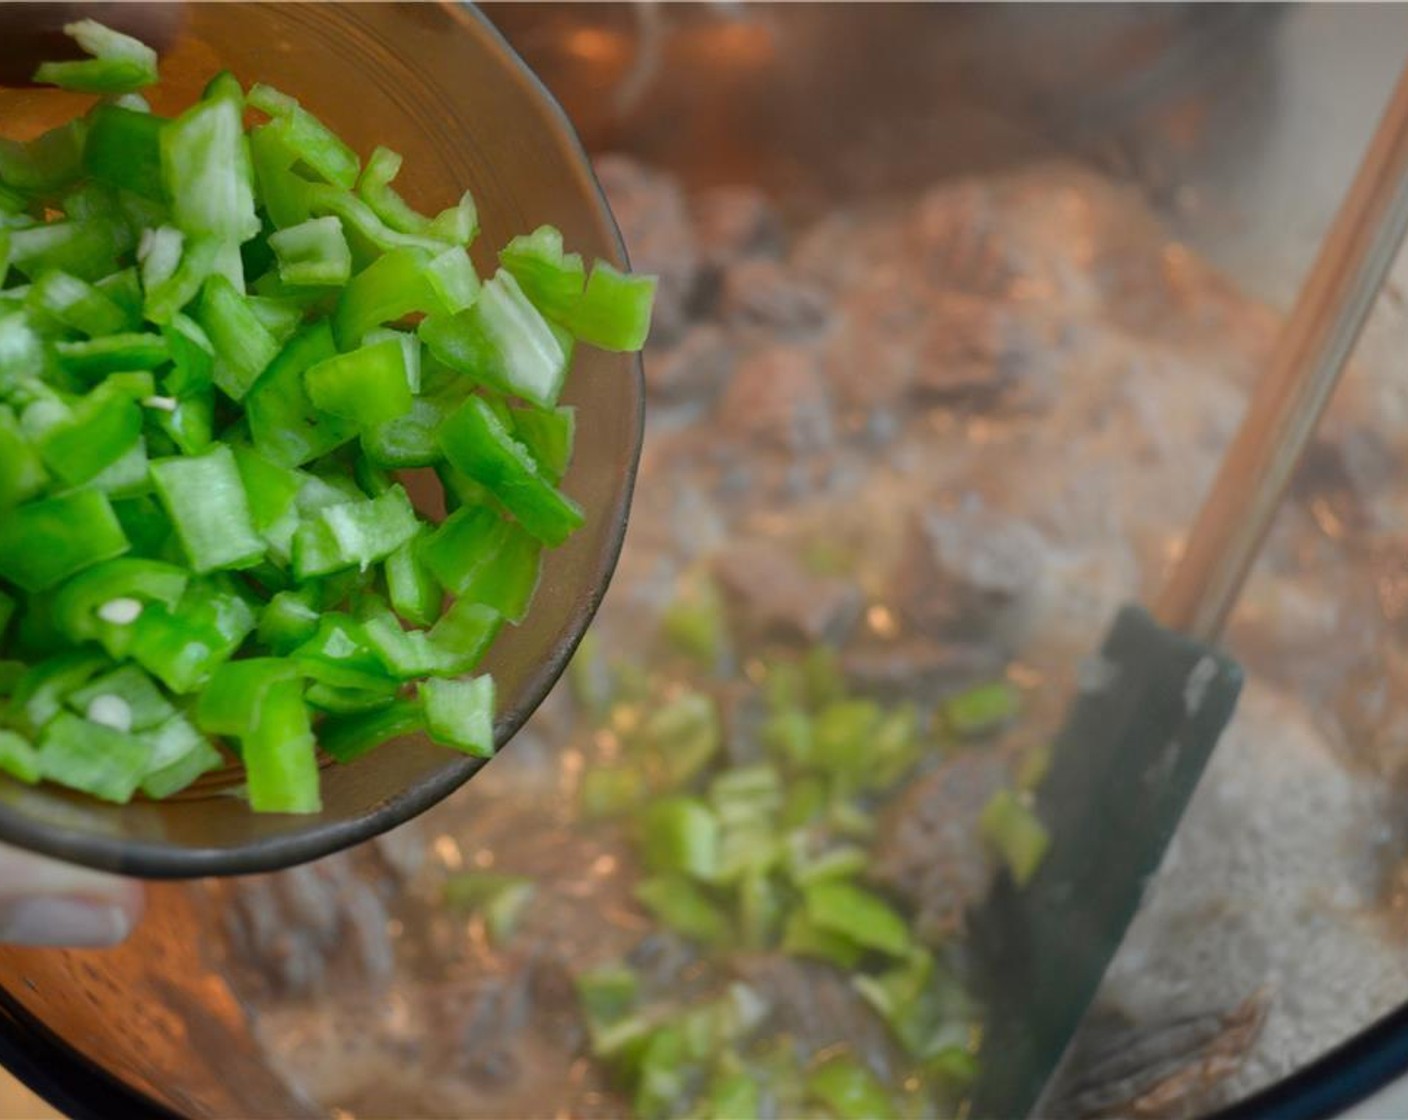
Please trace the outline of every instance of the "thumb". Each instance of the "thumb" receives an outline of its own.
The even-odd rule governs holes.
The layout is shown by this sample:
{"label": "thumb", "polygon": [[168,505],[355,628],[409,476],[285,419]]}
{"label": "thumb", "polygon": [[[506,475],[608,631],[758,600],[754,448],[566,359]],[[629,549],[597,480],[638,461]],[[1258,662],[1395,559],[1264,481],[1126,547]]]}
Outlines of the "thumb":
{"label": "thumb", "polygon": [[84,948],[107,947],[123,941],[134,927],[143,910],[143,889],[137,882],[0,846],[0,942],[15,945]]}

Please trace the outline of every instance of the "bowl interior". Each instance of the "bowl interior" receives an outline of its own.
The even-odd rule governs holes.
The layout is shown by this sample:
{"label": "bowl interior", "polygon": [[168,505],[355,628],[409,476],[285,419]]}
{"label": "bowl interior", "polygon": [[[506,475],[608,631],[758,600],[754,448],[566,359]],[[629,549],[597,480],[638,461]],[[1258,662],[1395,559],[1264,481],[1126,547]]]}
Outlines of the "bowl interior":
{"label": "bowl interior", "polygon": [[[560,227],[569,246],[585,255],[624,263],[618,233],[575,136],[558,107],[488,24],[465,8],[447,5],[241,5],[191,5],[185,30],[163,64],[163,83],[152,98],[154,111],[172,114],[191,102],[216,70],[230,69],[246,84],[264,81],[294,95],[364,155],[381,142],[406,157],[399,187],[413,205],[434,212],[470,189],[478,202],[482,231],[472,251],[482,274],[493,270],[495,253],[510,237],[549,222]],[[0,839],[81,863],[152,878],[265,871],[322,855],[387,829],[434,803],[471,776],[482,763],[436,747],[423,738],[410,738],[324,773],[322,814],[306,817],[253,815],[226,783],[208,783],[176,800],[109,807],[50,787],[31,788],[0,779]],[[532,712],[558,676],[600,601],[621,544],[640,443],[643,397],[638,358],[581,348],[563,402],[579,408],[575,459],[563,488],[589,512],[588,524],[564,547],[547,556],[537,599],[523,624],[504,631],[486,664],[499,687],[498,739],[504,743]],[[0,92],[0,117],[8,134],[30,135],[82,109],[83,99],[39,91]]]}

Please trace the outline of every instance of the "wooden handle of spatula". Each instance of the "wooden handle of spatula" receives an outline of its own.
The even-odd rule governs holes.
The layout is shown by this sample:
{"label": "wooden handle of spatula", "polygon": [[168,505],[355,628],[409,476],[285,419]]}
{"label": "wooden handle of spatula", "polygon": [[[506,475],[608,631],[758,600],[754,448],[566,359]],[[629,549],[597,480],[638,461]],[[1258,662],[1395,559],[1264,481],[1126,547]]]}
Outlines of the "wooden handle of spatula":
{"label": "wooden handle of spatula", "polygon": [[1267,368],[1255,387],[1245,415],[1189,537],[1182,556],[1153,611],[1164,626],[1209,643],[1218,636],[1252,566],[1286,488],[1324,410],[1408,228],[1408,72],[1405,68],[1345,199],[1281,333]]}

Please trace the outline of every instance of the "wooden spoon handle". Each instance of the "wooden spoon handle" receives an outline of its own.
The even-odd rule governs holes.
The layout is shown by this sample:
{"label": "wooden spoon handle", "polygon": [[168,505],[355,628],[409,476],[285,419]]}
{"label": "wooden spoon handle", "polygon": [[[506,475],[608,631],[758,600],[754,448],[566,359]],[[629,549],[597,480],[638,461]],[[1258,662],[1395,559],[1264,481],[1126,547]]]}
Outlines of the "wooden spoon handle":
{"label": "wooden spoon handle", "polygon": [[1215,640],[1237,599],[1286,488],[1337,383],[1408,228],[1408,71],[1405,67],[1354,180],[1277,341],[1267,369],[1257,383],[1242,422],[1190,534],[1183,555],[1154,607],[1155,616],[1166,626],[1208,643]]}

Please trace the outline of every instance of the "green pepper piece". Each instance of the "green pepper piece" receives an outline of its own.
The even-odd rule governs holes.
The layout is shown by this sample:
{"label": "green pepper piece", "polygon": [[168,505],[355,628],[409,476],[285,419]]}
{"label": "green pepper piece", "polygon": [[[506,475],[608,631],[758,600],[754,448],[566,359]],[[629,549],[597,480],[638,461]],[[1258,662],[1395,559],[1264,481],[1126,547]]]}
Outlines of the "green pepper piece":
{"label": "green pepper piece", "polygon": [[216,446],[203,455],[163,460],[151,464],[151,475],[193,571],[202,574],[221,569],[250,567],[263,557],[267,546],[255,530],[249,503],[234,455],[228,447]]}
{"label": "green pepper piece", "polygon": [[413,248],[395,248],[385,253],[356,275],[342,291],[332,317],[334,335],[341,350],[348,350],[358,345],[372,329],[418,312],[428,313],[444,311],[444,305],[427,278],[427,267],[432,257],[426,251]]}
{"label": "green pepper piece", "polygon": [[226,663],[254,628],[255,618],[249,604],[226,583],[218,580],[193,581],[175,609],[158,603],[150,604],[132,625],[133,631],[126,655],[175,693],[186,694],[200,687],[220,665]]}
{"label": "green pepper piece", "polygon": [[258,722],[242,739],[243,759],[247,773],[250,805],[255,812],[306,814],[321,811],[321,799],[315,741],[300,681],[288,680],[270,686],[260,706]]}
{"label": "green pepper piece", "polygon": [[1019,887],[1027,884],[1038,870],[1050,845],[1050,836],[1039,818],[1009,790],[998,790],[987,803],[980,816],[979,831],[984,840],[1001,855],[1014,881]]}
{"label": "green pepper piece", "polygon": [[712,880],[719,872],[719,849],[720,833],[718,820],[704,803],[695,798],[676,796],[656,801],[647,806],[641,824],[642,848],[647,867],[654,872],[664,874],[680,874],[706,881]]}
{"label": "green pepper piece", "polygon": [[47,590],[82,570],[126,552],[130,546],[106,496],[92,490],[83,490],[18,506],[0,518],[0,576],[29,593]]}
{"label": "green pepper piece", "polygon": [[554,226],[544,225],[528,235],[521,235],[512,239],[499,254],[500,263],[517,281],[524,294],[546,316],[561,321],[582,299],[586,281],[585,269],[580,254],[564,254],[562,234]]}
{"label": "green pepper piece", "polygon": [[877,896],[848,882],[824,879],[807,885],[803,893],[807,917],[817,929],[842,936],[859,945],[898,957],[905,955],[912,948],[908,928],[903,918]]}
{"label": "green pepper piece", "polygon": [[431,676],[457,676],[473,668],[475,658],[448,648],[431,640],[427,633],[417,630],[405,631],[391,612],[381,611],[373,614],[362,623],[366,639],[387,672],[398,680],[409,681]]}
{"label": "green pepper piece", "polygon": [[246,296],[246,303],[264,328],[274,337],[277,346],[281,347],[303,324],[306,308],[297,301],[286,296]]}
{"label": "green pepper piece", "polygon": [[209,734],[242,738],[252,733],[262,720],[263,706],[276,685],[299,681],[300,675],[296,666],[282,658],[263,657],[227,662],[214,671],[196,706],[195,717],[198,726]]}
{"label": "green pepper piece", "polygon": [[569,406],[560,406],[550,411],[524,407],[511,409],[514,435],[527,447],[537,462],[544,476],[555,484],[560,482],[570,464],[574,443],[576,410]]}
{"label": "green pepper piece", "polygon": [[257,634],[259,643],[278,655],[284,656],[313,637],[317,629],[321,613],[317,589],[311,585],[293,590],[278,592],[267,603],[260,614]]}
{"label": "green pepper piece", "polygon": [[421,557],[417,545],[420,534],[387,556],[384,565],[388,594],[393,608],[398,616],[416,625],[429,626],[439,617],[444,592]]}
{"label": "green pepper piece", "polygon": [[491,606],[509,622],[521,622],[540,578],[541,544],[513,523],[484,507],[466,507],[451,515],[420,547],[420,557],[441,585],[462,599]]}
{"label": "green pepper piece", "polygon": [[156,409],[157,425],[169,436],[182,455],[197,456],[209,449],[213,435],[214,411],[214,394],[211,389],[192,391]]}
{"label": "green pepper piece", "polygon": [[13,410],[8,406],[0,403],[0,511],[4,511],[18,503],[37,495],[45,486],[48,476]]}
{"label": "green pepper piece", "polygon": [[301,579],[355,567],[365,570],[371,563],[385,558],[412,539],[420,529],[420,520],[401,486],[395,485],[377,498],[336,504],[323,509],[300,526],[294,537],[293,564],[296,575]]}
{"label": "green pepper piece", "polygon": [[449,249],[431,258],[425,268],[426,280],[445,313],[453,314],[470,307],[478,297],[481,289],[480,281],[470,258],[465,250],[457,246]]}
{"label": "green pepper piece", "polygon": [[506,393],[522,397],[545,409],[554,407],[570,363],[570,341],[552,327],[528,299],[511,274],[502,269],[483,285],[473,305],[457,314],[430,314],[417,329],[433,355],[447,366]]}
{"label": "green pepper piece", "polygon": [[565,323],[577,338],[601,349],[623,352],[638,351],[643,347],[649,332],[651,313],[657,281],[656,277],[623,274],[604,261],[597,260],[594,265],[580,301],[571,310]]}
{"label": "green pepper piece", "polygon": [[245,400],[250,429],[256,448],[273,463],[286,467],[295,467],[326,454],[356,436],[356,426],[353,422],[317,411],[304,388],[303,375],[307,370],[337,355],[330,326],[326,320],[308,326],[293,336],[261,376]]}
{"label": "green pepper piece", "polygon": [[344,614],[327,614],[322,617],[313,637],[295,649],[289,656],[309,679],[340,688],[379,690],[389,679],[385,667],[375,652],[361,623]]}
{"label": "green pepper piece", "polygon": [[64,25],[64,33],[76,42],[83,51],[93,57],[83,60],[42,63],[35,72],[34,81],[39,84],[48,84],[79,92],[117,94],[130,92],[157,83],[157,53],[138,40],[109,28],[91,18]]}
{"label": "green pepper piece", "polygon": [[95,282],[95,287],[122,309],[130,324],[140,324],[142,317],[142,303],[143,297],[138,268],[130,267],[113,273]]}
{"label": "green pepper piece", "polygon": [[284,140],[300,162],[329,183],[347,189],[355,185],[360,165],[356,154],[329,129],[294,98],[270,86],[260,83],[250,88],[247,97],[249,105],[284,123]]}
{"label": "green pepper piece", "polygon": [[150,763],[152,749],[148,743],[139,738],[103,725],[90,722],[67,712],[60,712],[46,727],[39,744],[39,761],[42,776],[47,780],[84,792],[105,801],[123,803],[130,801]]}
{"label": "green pepper piece", "polygon": [[203,775],[224,765],[224,756],[182,716],[175,715],[159,726],[139,735],[150,747],[148,766],[140,784],[141,792],[154,799],[164,799],[184,790]]}
{"label": "green pepper piece", "polygon": [[308,185],[293,169],[299,157],[290,145],[288,139],[290,128],[285,120],[277,120],[255,129],[249,135],[250,152],[258,186],[258,196],[275,228],[287,228],[305,222],[310,216],[306,189]]}
{"label": "green pepper piece", "polygon": [[393,739],[415,732],[423,727],[423,716],[418,704],[408,700],[398,700],[380,710],[341,718],[329,718],[320,726],[320,745],[326,753],[341,763],[348,763]]}
{"label": "green pepper piece", "polygon": [[99,217],[80,221],[62,220],[9,231],[10,265],[31,278],[49,269],[65,270],[84,280],[94,281],[117,270],[124,233],[113,220]]}
{"label": "green pepper piece", "polygon": [[390,228],[407,234],[425,234],[431,226],[431,219],[412,209],[390,184],[399,172],[403,161],[399,154],[379,145],[372,152],[357,184],[357,192],[376,215]]}
{"label": "green pepper piece", "polygon": [[379,466],[392,469],[402,469],[433,466],[443,458],[436,432],[452,406],[439,400],[415,397],[408,412],[363,431],[360,442],[368,458]]}
{"label": "green pepper piece", "polygon": [[223,243],[236,245],[256,235],[260,228],[254,205],[252,167],[243,128],[241,107],[226,97],[197,103],[163,128],[158,138],[162,179],[175,223],[187,236],[208,235]]}
{"label": "green pepper piece", "polygon": [[37,275],[27,298],[29,304],[68,327],[90,337],[121,333],[139,325],[127,312],[97,288],[78,278],[58,270],[51,270]]}
{"label": "green pepper piece", "polygon": [[27,732],[37,735],[63,708],[66,697],[98,673],[110,667],[110,660],[98,653],[76,650],[54,656],[30,667],[16,683],[10,702],[10,712],[19,716]]}
{"label": "green pepper piece", "polygon": [[270,235],[268,243],[278,261],[278,275],[283,284],[293,286],[344,285],[350,277],[352,265],[351,254],[340,221],[334,217],[328,216],[309,220],[283,229]]}
{"label": "green pepper piece", "polygon": [[38,451],[50,473],[73,487],[88,482],[132,450],[140,441],[143,423],[142,410],[130,396],[120,391],[112,391],[105,385],[79,401],[69,417],[47,429],[36,442]]}
{"label": "green pepper piece", "polygon": [[138,250],[142,283],[146,294],[143,310],[144,317],[155,323],[165,324],[199,295],[205,282],[220,265],[225,243],[212,236],[187,237],[179,230],[169,225],[149,230]]}
{"label": "green pepper piece", "polygon": [[689,879],[678,875],[667,875],[644,879],[634,888],[635,897],[662,923],[680,934],[710,946],[724,945],[730,937],[729,923],[724,915],[700,888]]}
{"label": "green pepper piece", "polygon": [[482,398],[472,397],[445,421],[440,432],[441,444],[451,464],[487,488],[518,520],[528,532],[550,546],[560,545],[584,520],[581,509],[546,480],[534,459],[523,444],[513,438],[490,406]]}
{"label": "green pepper piece", "polygon": [[30,742],[15,732],[0,728],[0,771],[27,785],[35,785],[41,777],[41,769],[38,752]]}
{"label": "green pepper piece", "polygon": [[431,642],[450,652],[463,657],[466,672],[477,664],[501,629],[504,620],[492,608],[456,599],[429,632]]}
{"label": "green pepper piece", "polygon": [[821,1103],[836,1120],[898,1120],[898,1112],[883,1084],[865,1067],[853,1058],[842,1056],[831,1059],[812,1072],[807,1079],[806,1088],[808,1095]]}
{"label": "green pepper piece", "polygon": [[279,352],[278,342],[264,326],[248,302],[223,275],[209,276],[203,285],[201,300],[196,312],[196,318],[211,341],[216,357],[213,373],[214,384],[234,400],[241,401]]}
{"label": "green pepper piece", "polygon": [[403,346],[399,339],[384,339],[320,362],[304,372],[304,384],[309,398],[317,409],[332,415],[353,421],[361,428],[374,428],[409,412],[413,401]]}
{"label": "green pepper piece", "polygon": [[496,749],[493,723],[495,691],[492,677],[485,675],[468,680],[428,680],[420,684],[419,695],[423,705],[428,733],[435,742],[481,758],[491,757]]}
{"label": "green pepper piece", "polygon": [[110,186],[127,190],[147,199],[164,202],[165,194],[161,173],[160,138],[167,121],[163,118],[109,104],[100,104],[91,112],[83,153],[84,167],[93,178]]}
{"label": "green pepper piece", "polygon": [[86,381],[93,381],[107,374],[124,371],[156,369],[171,357],[166,341],[160,335],[145,333],[120,333],[83,341],[59,342],[55,346],[60,365],[68,372]]}
{"label": "green pepper piece", "polygon": [[160,692],[149,676],[139,668],[129,664],[98,677],[65,698],[69,707],[92,722],[100,722],[122,731],[145,731],[165,722],[176,715],[176,710]]}
{"label": "green pepper piece", "polygon": [[39,195],[53,194],[81,177],[83,141],[86,125],[81,119],[75,119],[25,143],[0,137],[0,181],[19,191]]}
{"label": "green pepper piece", "polygon": [[189,583],[188,572],[173,565],[151,560],[122,557],[96,565],[73,577],[60,588],[54,600],[53,611],[56,626],[73,642],[99,640],[115,656],[120,656],[132,634],[131,627],[150,603],[159,603],[173,609],[181,600]]}

